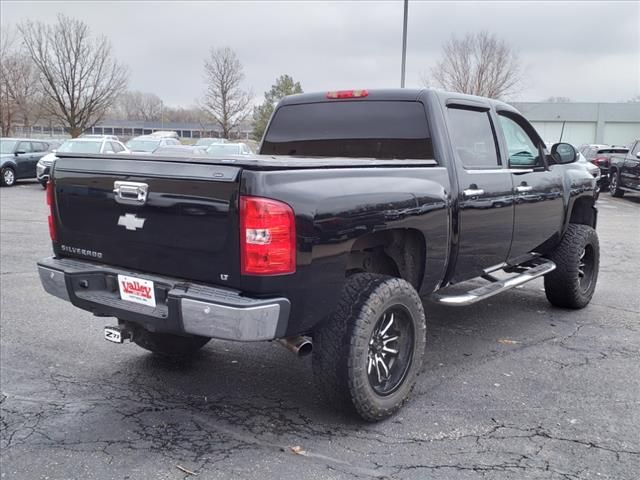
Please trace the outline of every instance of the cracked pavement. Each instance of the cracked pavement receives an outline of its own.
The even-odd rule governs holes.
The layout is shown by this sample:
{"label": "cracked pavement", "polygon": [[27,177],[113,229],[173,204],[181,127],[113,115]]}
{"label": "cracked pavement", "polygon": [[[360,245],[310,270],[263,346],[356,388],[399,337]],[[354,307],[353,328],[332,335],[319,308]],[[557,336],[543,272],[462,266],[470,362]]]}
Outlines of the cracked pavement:
{"label": "cracked pavement", "polygon": [[471,307],[447,308],[426,302],[428,337],[425,367],[409,402],[399,414],[379,424],[368,424],[326,408],[313,395],[309,358],[299,360],[273,343],[240,344],[213,340],[190,361],[178,362],[157,358],[133,344],[113,345],[102,340],[102,326],[116,323],[109,319],[99,319],[45,293],[40,286],[34,262],[50,254],[44,193],[38,184],[21,182],[17,187],[0,189],[1,221],[0,479],[191,479],[190,470],[200,479],[479,479],[637,479],[640,471],[640,307],[637,267],[640,263],[640,195],[614,199],[604,193],[600,202],[601,267],[598,288],[590,306],[577,312],[553,308],[545,300],[541,279]]}

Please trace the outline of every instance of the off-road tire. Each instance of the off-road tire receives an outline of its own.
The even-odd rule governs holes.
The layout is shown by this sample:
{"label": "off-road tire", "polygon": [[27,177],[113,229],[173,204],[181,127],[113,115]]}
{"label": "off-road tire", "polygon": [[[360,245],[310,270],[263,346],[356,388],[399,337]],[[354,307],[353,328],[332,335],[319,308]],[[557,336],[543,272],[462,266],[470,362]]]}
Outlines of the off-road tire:
{"label": "off-road tire", "polygon": [[[314,333],[314,345],[312,362],[315,385],[321,397],[337,409],[355,412],[366,421],[379,421],[395,413],[407,399],[415,384],[416,378],[422,370],[426,338],[426,322],[422,303],[415,289],[405,280],[387,276],[363,273],[353,275],[348,278],[335,311]],[[406,313],[405,320],[413,329],[413,341],[409,343],[413,348],[406,372],[393,392],[383,396],[375,392],[368,379],[367,366],[371,338],[379,319],[391,308],[399,308]]]}
{"label": "off-road tire", "polygon": [[0,171],[0,185],[10,187],[15,185],[16,181],[15,170],[11,167],[3,167]]}
{"label": "off-road tire", "polygon": [[136,328],[133,332],[133,336],[132,341],[141,347],[158,355],[169,357],[184,357],[192,355],[206,344],[211,338],[199,336],[184,336],[165,333],[151,332],[142,328]]}
{"label": "off-road tire", "polygon": [[609,189],[610,194],[614,197],[619,197],[617,198],[623,197],[625,192],[619,188],[620,180],[620,175],[619,171],[615,171],[611,176],[610,180]]}
{"label": "off-road tire", "polygon": [[[598,277],[599,263],[599,241],[596,231],[590,226],[578,224],[570,224],[561,242],[549,257],[556,265],[556,269],[544,277],[544,286],[547,299],[552,304],[559,307],[577,309],[584,308],[590,301],[594,293]],[[589,281],[584,281],[580,276],[581,255],[584,253],[589,265],[581,268],[584,274],[589,276]]]}

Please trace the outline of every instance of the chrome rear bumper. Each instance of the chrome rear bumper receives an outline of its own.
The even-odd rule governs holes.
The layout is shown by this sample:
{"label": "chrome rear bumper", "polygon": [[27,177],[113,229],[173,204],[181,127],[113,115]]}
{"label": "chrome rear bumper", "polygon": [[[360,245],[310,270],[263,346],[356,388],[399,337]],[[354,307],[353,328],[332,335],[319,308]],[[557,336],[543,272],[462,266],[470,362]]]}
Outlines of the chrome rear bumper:
{"label": "chrome rear bumper", "polygon": [[[50,257],[38,262],[39,275],[45,291],[78,307],[100,316],[111,316],[137,323],[150,330],[171,333],[199,335],[214,338],[241,341],[253,341],[268,340],[284,337],[290,309],[290,301],[283,297],[260,299],[243,296],[240,292],[207,285],[190,283],[177,279],[129,271],[83,260]],[[130,302],[120,297],[117,278],[119,274],[153,281],[156,301],[155,307]]]}

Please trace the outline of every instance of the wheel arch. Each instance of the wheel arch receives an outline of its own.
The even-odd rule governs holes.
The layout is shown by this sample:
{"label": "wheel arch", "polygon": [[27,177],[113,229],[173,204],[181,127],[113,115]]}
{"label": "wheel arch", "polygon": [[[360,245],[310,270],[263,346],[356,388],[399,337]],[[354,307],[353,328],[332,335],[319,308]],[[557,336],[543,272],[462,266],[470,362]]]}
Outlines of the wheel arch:
{"label": "wheel arch", "polygon": [[425,278],[427,247],[423,233],[416,229],[408,228],[399,228],[366,234],[359,238],[352,244],[347,261],[347,275],[355,273],[375,273],[388,275],[404,279],[419,291]]}
{"label": "wheel arch", "polygon": [[597,210],[595,206],[595,199],[590,196],[581,196],[572,202],[570,213],[564,229],[566,231],[568,224],[580,224],[590,226],[595,229],[597,224]]}

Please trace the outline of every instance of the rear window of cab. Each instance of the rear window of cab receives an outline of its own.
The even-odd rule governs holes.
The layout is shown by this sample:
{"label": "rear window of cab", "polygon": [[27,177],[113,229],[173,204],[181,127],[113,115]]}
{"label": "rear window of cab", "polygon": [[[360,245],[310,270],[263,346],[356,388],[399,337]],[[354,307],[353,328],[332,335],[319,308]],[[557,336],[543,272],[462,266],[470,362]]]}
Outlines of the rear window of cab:
{"label": "rear window of cab", "polygon": [[274,115],[264,139],[261,154],[315,157],[346,157],[388,159],[433,159],[433,147],[423,104],[415,101],[368,101],[355,100],[286,105],[279,108]]}

